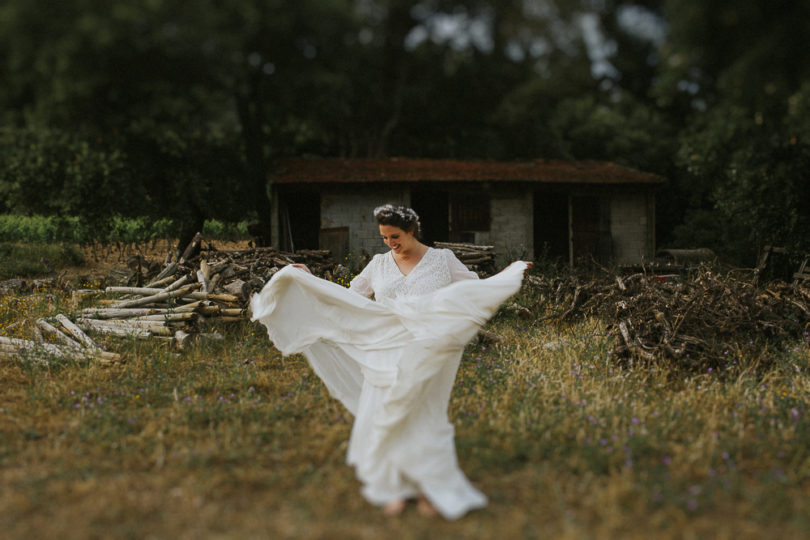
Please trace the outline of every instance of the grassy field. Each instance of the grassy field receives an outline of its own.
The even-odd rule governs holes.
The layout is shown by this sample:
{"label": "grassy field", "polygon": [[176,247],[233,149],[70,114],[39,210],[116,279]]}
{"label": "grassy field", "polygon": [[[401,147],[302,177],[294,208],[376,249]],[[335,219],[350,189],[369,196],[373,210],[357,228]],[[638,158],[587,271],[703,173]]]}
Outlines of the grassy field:
{"label": "grassy field", "polygon": [[[301,357],[282,357],[268,341],[260,326],[246,323],[219,329],[227,336],[223,343],[180,354],[155,343],[116,339],[98,340],[126,357],[124,364],[107,368],[76,361],[40,365],[22,359],[0,362],[0,528],[5,538],[785,538],[807,537],[810,526],[810,375],[810,338],[773,346],[760,353],[779,356],[778,367],[762,374],[750,368],[757,359],[730,356],[726,368],[692,375],[622,363],[611,357],[612,338],[599,321],[586,320],[564,325],[536,323],[500,314],[487,328],[505,338],[499,346],[468,345],[450,404],[461,467],[490,498],[490,505],[455,522],[423,518],[412,508],[399,518],[387,518],[361,498],[354,472],[344,462],[351,417],[326,391]],[[25,316],[65,313],[68,308],[62,293],[42,292],[25,297],[0,297],[0,328]]]}

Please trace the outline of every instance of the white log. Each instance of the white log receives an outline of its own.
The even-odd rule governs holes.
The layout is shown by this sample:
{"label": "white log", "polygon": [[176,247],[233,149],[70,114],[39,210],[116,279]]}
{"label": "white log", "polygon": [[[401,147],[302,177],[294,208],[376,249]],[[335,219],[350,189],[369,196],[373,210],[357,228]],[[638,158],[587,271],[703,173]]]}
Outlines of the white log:
{"label": "white log", "polygon": [[146,284],[145,287],[150,288],[161,288],[164,286],[173,282],[175,278],[172,276],[167,276],[161,279],[156,279]]}
{"label": "white log", "polygon": [[80,320],[80,324],[85,327],[86,330],[98,333],[104,335],[110,335],[124,337],[149,338],[152,337],[152,333],[148,330],[137,327],[134,327],[95,325],[90,322],[100,322],[99,320]]}
{"label": "white log", "polygon": [[0,356],[13,360],[18,358],[23,354],[47,364],[49,359],[54,358],[92,359],[106,364],[122,360],[119,354],[95,349],[79,349],[15,338],[0,336]]}
{"label": "white log", "polygon": [[489,251],[494,250],[494,246],[486,245],[481,245],[461,243],[447,242],[435,242],[435,247],[439,248],[476,250],[485,251]]}
{"label": "white log", "polygon": [[166,291],[160,288],[140,287],[109,286],[104,290],[108,293],[119,293],[152,296]]}
{"label": "white log", "polygon": [[210,268],[204,259],[200,260],[200,268],[197,272],[197,276],[198,280],[202,285],[202,291],[207,293],[212,292],[212,288],[210,286],[210,277],[211,275]]}
{"label": "white log", "polygon": [[193,302],[179,306],[173,308],[169,310],[171,312],[180,313],[196,311],[197,308],[203,305],[204,301],[198,300]]}
{"label": "white log", "polygon": [[198,292],[194,292],[187,295],[185,297],[197,300],[212,300],[212,301],[230,304],[239,304],[241,300],[237,297],[232,295],[226,294],[218,294]]}
{"label": "white log", "polygon": [[177,262],[172,262],[161,271],[155,279],[157,281],[162,280],[169,276],[173,276],[177,268]]}
{"label": "white log", "polygon": [[199,314],[192,312],[184,312],[182,313],[166,313],[162,314],[148,315],[127,319],[129,321],[162,321],[166,322],[189,321],[193,321],[199,319]]}
{"label": "white log", "polygon": [[132,319],[118,320],[79,319],[76,323],[81,326],[86,326],[94,328],[138,328],[147,330],[157,335],[167,335],[167,330],[171,336],[170,325],[163,321],[141,320]]}
{"label": "white log", "polygon": [[191,241],[185,249],[178,262],[182,264],[191,256],[192,252],[196,250],[202,240],[202,236],[200,232],[197,232]]}
{"label": "white log", "polygon": [[70,335],[85,347],[91,349],[98,349],[98,347],[94,341],[90,338],[77,326],[72,322],[63,314],[56,315],[56,319]]}
{"label": "white log", "polygon": [[166,300],[177,297],[181,297],[200,287],[200,283],[194,283],[170,292],[162,292],[158,294],[137,299],[128,300],[115,304],[115,307],[121,308],[141,306]]}
{"label": "white log", "polygon": [[83,349],[82,345],[75,341],[43,319],[38,319],[37,323],[46,334],[52,336],[60,343],[74,349]]}
{"label": "white log", "polygon": [[165,288],[164,292],[169,292],[173,291],[177,289],[188,281],[188,275],[183,275]]}
{"label": "white log", "polygon": [[222,308],[217,305],[205,305],[197,308],[195,312],[205,316],[216,316],[220,314]]}
{"label": "white log", "polygon": [[124,319],[132,317],[138,317],[166,313],[170,311],[168,308],[87,308],[82,311],[82,318],[110,319]]}

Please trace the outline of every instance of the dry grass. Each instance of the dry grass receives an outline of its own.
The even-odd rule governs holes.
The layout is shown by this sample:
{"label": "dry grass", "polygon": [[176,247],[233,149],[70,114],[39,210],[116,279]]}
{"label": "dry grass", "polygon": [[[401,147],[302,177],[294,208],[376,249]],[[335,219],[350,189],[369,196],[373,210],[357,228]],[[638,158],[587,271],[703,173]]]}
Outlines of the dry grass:
{"label": "dry grass", "polygon": [[[468,346],[450,405],[462,469],[491,499],[490,505],[455,522],[422,519],[413,509],[392,520],[362,500],[354,473],[344,462],[351,420],[299,357],[282,358],[256,324],[228,327],[224,344],[179,355],[156,344],[116,340],[106,343],[127,357],[124,365],[104,369],[87,363],[36,365],[22,359],[0,363],[0,528],[7,538],[71,537],[244,538],[778,538],[804,536],[810,525],[810,410],[810,344],[807,339],[764,352],[779,355],[778,367],[764,374],[739,368],[754,359],[730,359],[725,370],[685,378],[677,373],[618,364],[610,355],[612,337],[594,320],[563,326],[541,325],[501,316],[489,328],[505,337],[502,347]],[[20,299],[0,298],[1,327],[19,317],[64,310],[64,301],[57,294]],[[557,341],[559,349],[542,346]]]}

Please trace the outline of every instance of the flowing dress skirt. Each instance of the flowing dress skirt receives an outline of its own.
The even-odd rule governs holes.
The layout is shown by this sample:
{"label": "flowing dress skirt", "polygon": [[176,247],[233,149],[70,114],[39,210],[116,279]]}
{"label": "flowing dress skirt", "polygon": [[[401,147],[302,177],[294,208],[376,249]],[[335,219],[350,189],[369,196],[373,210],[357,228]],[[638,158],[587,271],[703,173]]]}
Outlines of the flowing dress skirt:
{"label": "flowing dress skirt", "polygon": [[251,301],[252,317],[266,326],[271,341],[285,355],[302,352],[328,389],[355,417],[347,457],[364,486],[363,494],[372,504],[381,505],[398,498],[425,495],[445,519],[456,519],[471,509],[486,506],[487,498],[472,486],[457,465],[453,428],[447,417],[448,402],[463,349],[501,304],[519,290],[526,264],[518,262],[488,279],[459,281],[427,295],[401,298],[391,302],[375,302],[347,289],[293,267],[282,268]]}

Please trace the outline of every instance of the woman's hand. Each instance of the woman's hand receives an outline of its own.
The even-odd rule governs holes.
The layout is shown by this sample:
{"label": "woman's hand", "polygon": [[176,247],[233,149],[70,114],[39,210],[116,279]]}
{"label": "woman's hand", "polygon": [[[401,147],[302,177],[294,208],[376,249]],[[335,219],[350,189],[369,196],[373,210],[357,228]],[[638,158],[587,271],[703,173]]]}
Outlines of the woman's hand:
{"label": "woman's hand", "polygon": [[533,262],[529,261],[516,261],[512,263],[508,266],[510,267],[519,262],[523,262],[526,266],[525,272],[526,271],[527,272],[532,268],[533,264]]}
{"label": "woman's hand", "polygon": [[292,265],[293,267],[301,269],[307,272],[308,273],[312,274],[312,273],[308,267],[304,264],[297,263]]}

